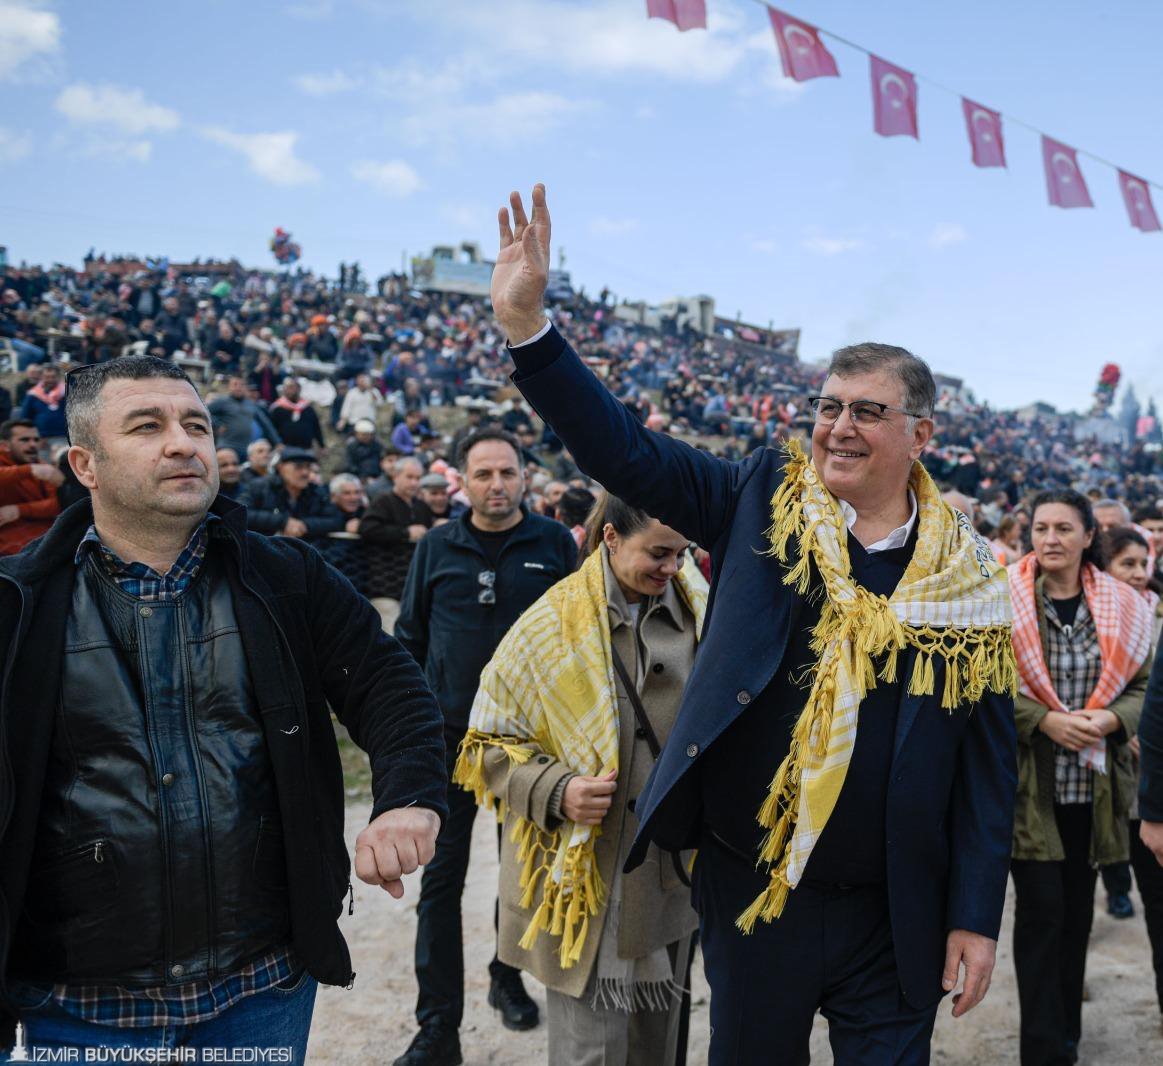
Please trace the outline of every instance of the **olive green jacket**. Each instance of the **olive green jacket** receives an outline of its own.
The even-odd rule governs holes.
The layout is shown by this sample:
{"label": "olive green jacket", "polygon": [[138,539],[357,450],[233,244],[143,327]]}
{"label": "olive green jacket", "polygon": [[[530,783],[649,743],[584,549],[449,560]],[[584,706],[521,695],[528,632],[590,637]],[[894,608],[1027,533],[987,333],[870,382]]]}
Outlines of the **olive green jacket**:
{"label": "olive green jacket", "polygon": [[[1064,851],[1054,815],[1055,779],[1055,744],[1038,726],[1050,708],[1019,693],[1015,699],[1015,714],[1018,739],[1018,781],[1012,856],[1018,860],[1063,861]],[[1128,814],[1136,789],[1136,777],[1127,743],[1137,730],[1153,658],[1150,653],[1138,672],[1107,709],[1119,718],[1123,730],[1107,736],[1108,773],[1093,774],[1092,829],[1090,844],[1090,864],[1096,867],[1126,860],[1129,856]],[[1039,611],[1039,628],[1045,655],[1048,647],[1044,616]],[[1036,602],[1041,603],[1041,577],[1035,588]]]}

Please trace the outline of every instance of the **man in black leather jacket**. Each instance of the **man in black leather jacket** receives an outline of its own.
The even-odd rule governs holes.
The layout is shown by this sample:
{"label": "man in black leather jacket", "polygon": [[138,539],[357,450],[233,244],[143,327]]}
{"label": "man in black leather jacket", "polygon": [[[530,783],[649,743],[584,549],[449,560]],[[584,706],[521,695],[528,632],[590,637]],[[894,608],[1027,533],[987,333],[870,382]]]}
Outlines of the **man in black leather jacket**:
{"label": "man in black leather jacket", "polygon": [[92,497],[68,509],[42,539],[0,564],[0,1048],[10,1044],[18,1017],[33,1047],[281,1046],[302,1059],[317,983],[348,984],[355,978],[337,919],[350,888],[341,771],[329,706],[371,757],[374,801],[371,822],[356,840],[355,867],[360,879],[401,897],[403,876],[429,861],[447,805],[441,715],[419,669],[348,582],[300,541],[247,533],[244,510],[219,496],[210,417],[192,384],[173,363],[135,356],[84,369],[72,381],[69,463]]}

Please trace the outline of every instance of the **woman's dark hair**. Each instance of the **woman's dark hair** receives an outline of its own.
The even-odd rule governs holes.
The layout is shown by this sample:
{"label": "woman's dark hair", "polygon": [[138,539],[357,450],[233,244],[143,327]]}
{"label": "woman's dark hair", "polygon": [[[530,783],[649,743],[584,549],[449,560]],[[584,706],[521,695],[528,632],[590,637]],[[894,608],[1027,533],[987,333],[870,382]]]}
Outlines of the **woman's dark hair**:
{"label": "woman's dark hair", "polygon": [[1151,549],[1144,537],[1135,529],[1130,526],[1119,526],[1108,529],[1103,536],[1103,550],[1108,563],[1112,561],[1128,547],[1132,545],[1140,546],[1149,553]]}
{"label": "woman's dark hair", "polygon": [[588,490],[576,487],[570,487],[560,496],[556,509],[557,520],[571,529],[579,525],[584,525],[595,503],[595,495]]}
{"label": "woman's dark hair", "polygon": [[1070,489],[1054,489],[1040,492],[1034,498],[1030,505],[1031,525],[1032,530],[1037,510],[1043,505],[1060,504],[1070,507],[1079,515],[1085,531],[1096,533],[1091,542],[1083,551],[1081,561],[1083,565],[1090,563],[1100,570],[1104,570],[1106,561],[1104,555],[1102,538],[1099,534],[1090,499],[1078,492]]}
{"label": "woman's dark hair", "polygon": [[644,529],[651,521],[650,517],[645,511],[632,507],[619,498],[603,490],[586,521],[586,539],[584,547],[587,556],[599,548],[603,540],[603,531],[606,524],[611,524],[620,537],[630,536]]}

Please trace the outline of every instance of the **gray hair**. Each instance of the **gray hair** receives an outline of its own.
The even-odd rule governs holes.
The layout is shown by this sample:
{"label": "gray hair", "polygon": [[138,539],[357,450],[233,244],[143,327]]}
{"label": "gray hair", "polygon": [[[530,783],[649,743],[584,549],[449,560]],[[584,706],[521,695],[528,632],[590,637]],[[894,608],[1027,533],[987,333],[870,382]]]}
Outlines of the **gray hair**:
{"label": "gray hair", "polygon": [[247,455],[248,459],[252,457],[257,448],[264,445],[269,448],[272,447],[271,442],[264,437],[259,437],[252,441],[247,446]]}
{"label": "gray hair", "polygon": [[1119,509],[1124,523],[1129,523],[1131,519],[1130,511],[1122,501],[1112,498],[1103,498],[1092,503],[1092,510],[1107,509]]}
{"label": "gray hair", "polygon": [[329,494],[334,497],[344,488],[352,485],[362,490],[362,484],[359,478],[352,474],[348,473],[341,473],[333,476],[329,483]]}
{"label": "gray hair", "polygon": [[834,352],[828,370],[829,375],[849,377],[890,369],[897,377],[902,387],[904,411],[914,416],[932,417],[936,399],[936,386],[928,364],[904,348],[873,342],[862,343],[842,348]]}
{"label": "gray hair", "polygon": [[393,466],[393,476],[396,476],[403,472],[404,468],[409,465],[414,465],[423,473],[423,466],[418,459],[410,457],[403,457],[396,460]]}
{"label": "gray hair", "polygon": [[84,366],[67,374],[67,393],[66,420],[70,443],[95,452],[100,452],[97,430],[100,414],[100,395],[107,381],[116,380],[166,379],[184,381],[197,393],[197,388],[182,368],[171,362],[154,356],[143,355],[121,357],[102,363]]}

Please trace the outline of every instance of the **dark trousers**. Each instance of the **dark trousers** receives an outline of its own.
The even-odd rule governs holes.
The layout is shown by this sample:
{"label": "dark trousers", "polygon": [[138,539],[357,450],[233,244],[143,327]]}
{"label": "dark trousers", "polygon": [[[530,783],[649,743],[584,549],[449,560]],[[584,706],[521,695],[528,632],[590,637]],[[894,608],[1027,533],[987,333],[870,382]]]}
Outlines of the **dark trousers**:
{"label": "dark trousers", "polygon": [[1109,896],[1126,895],[1130,893],[1132,887],[1131,868],[1131,863],[1126,861],[1111,864],[1101,867],[1101,875],[1105,890]]}
{"label": "dark trousers", "polygon": [[[472,831],[477,811],[473,794],[451,784],[448,792],[449,816],[438,837],[434,859],[424,868],[417,907],[417,928],[415,950],[415,969],[419,988],[416,1016],[420,1025],[439,1023],[459,1029],[464,1009],[464,964],[461,902],[470,855]],[[505,972],[518,972],[499,961],[494,954],[488,970],[494,978]],[[498,845],[500,841],[500,828],[498,824]]]}
{"label": "dark trousers", "polygon": [[1020,1054],[1022,1066],[1066,1066],[1073,1061],[1068,1045],[1080,1040],[1082,998],[1088,942],[1092,923],[1096,872],[1088,860],[1093,806],[1086,804],[1055,805],[1055,817],[1066,857],[1060,862],[1013,860],[1011,868],[1015,887],[1014,958],[1020,1005]]}
{"label": "dark trousers", "polygon": [[884,885],[845,887],[801,883],[792,893],[781,917],[769,924],[759,921],[751,935],[742,935],[733,923],[767,881],[747,862],[705,836],[695,868],[694,897],[700,920],[700,939],[711,996],[711,1066],[800,1066],[809,1062],[809,1044],[814,1015],[819,1009],[829,1022],[829,1035],[835,1066],[925,1066],[930,1060],[930,1043],[938,1002],[917,1010],[905,1001],[899,983]]}
{"label": "dark trousers", "polygon": [[1152,853],[1140,839],[1140,821],[1133,819],[1130,823],[1131,845],[1131,862],[1143,907],[1151,949],[1157,996],[1161,1012],[1163,1009],[1163,868]]}

